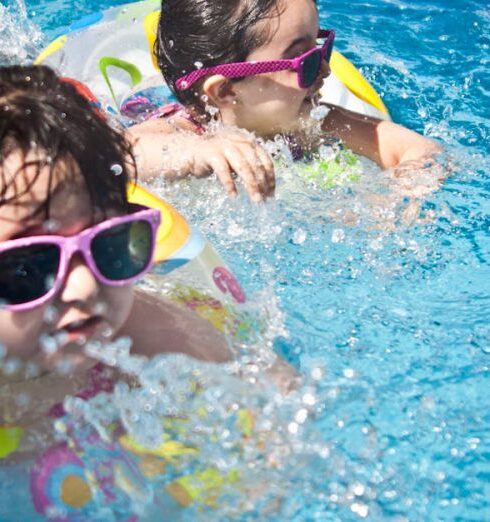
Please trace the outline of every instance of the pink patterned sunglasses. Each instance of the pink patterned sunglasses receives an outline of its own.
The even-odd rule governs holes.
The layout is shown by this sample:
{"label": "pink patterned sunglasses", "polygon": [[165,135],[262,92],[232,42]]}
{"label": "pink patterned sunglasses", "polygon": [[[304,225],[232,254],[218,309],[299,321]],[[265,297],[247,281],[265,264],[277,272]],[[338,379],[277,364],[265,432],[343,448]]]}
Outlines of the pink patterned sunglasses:
{"label": "pink patterned sunglasses", "polygon": [[160,221],[160,211],[132,204],[133,213],[108,219],[69,237],[52,235],[34,236],[6,241],[0,244],[0,307],[12,311],[25,311],[30,310],[46,302],[59,291],[66,277],[71,258],[75,253],[80,252],[92,273],[101,284],[112,286],[126,285],[143,275],[152,265],[156,234]]}
{"label": "pink patterned sunglasses", "polygon": [[298,78],[298,84],[300,88],[309,88],[314,84],[320,73],[322,61],[323,59],[329,62],[332,52],[335,35],[334,30],[319,30],[318,38],[326,39],[322,46],[316,47],[293,59],[289,59],[270,61],[264,61],[244,62],[225,64],[209,67],[199,69],[177,79],[175,85],[178,90],[186,90],[191,87],[194,83],[203,77],[210,74],[218,74],[230,78],[241,78],[266,73],[287,70],[296,70]]}

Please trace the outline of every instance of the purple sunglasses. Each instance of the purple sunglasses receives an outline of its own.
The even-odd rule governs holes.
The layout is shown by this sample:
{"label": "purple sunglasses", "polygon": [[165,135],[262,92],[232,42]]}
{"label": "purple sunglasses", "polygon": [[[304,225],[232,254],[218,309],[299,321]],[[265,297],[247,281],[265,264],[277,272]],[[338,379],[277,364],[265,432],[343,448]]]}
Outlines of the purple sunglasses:
{"label": "purple sunglasses", "polygon": [[287,70],[296,70],[298,77],[298,85],[302,88],[309,88],[314,84],[321,70],[322,59],[329,62],[332,52],[335,35],[334,30],[320,30],[318,34],[318,38],[324,38],[325,42],[322,46],[316,47],[293,59],[289,59],[270,61],[264,61],[244,62],[225,64],[198,69],[176,80],[175,85],[178,90],[186,90],[192,86],[196,81],[209,74],[218,74],[230,78],[241,78],[266,73]]}
{"label": "purple sunglasses", "polygon": [[46,302],[59,291],[65,279],[72,256],[77,252],[81,252],[87,265],[97,280],[102,284],[112,286],[126,285],[143,275],[152,265],[156,234],[160,221],[160,211],[136,205],[132,205],[133,213],[108,219],[69,237],[52,235],[38,236],[10,240],[0,244],[0,306],[11,311],[25,311],[30,310]]}

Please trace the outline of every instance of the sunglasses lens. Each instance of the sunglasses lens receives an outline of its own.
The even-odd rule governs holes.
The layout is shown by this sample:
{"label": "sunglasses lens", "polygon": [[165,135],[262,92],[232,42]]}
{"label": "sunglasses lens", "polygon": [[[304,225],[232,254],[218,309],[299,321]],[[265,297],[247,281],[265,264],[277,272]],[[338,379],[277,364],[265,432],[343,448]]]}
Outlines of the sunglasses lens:
{"label": "sunglasses lens", "polygon": [[132,278],[143,272],[150,263],[153,252],[152,228],[148,221],[138,220],[115,226],[101,232],[94,237],[91,244],[92,255],[97,268],[104,277],[112,281],[121,281]]}
{"label": "sunglasses lens", "polygon": [[40,244],[17,248],[0,254],[0,304],[15,305],[24,304],[42,297],[47,294],[54,284],[60,261],[60,252],[57,246],[48,244],[44,245]]}
{"label": "sunglasses lens", "polygon": [[319,73],[321,64],[322,56],[320,51],[316,51],[311,53],[303,60],[302,65],[302,79],[303,87],[307,88],[313,85],[317,78]]}

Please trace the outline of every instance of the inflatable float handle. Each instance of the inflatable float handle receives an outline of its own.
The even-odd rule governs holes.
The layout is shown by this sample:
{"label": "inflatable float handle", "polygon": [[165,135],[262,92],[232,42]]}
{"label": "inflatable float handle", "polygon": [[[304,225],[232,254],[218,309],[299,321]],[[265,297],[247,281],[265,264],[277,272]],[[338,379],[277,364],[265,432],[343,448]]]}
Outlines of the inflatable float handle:
{"label": "inflatable float handle", "polygon": [[158,62],[154,50],[156,38],[157,29],[160,16],[160,9],[147,15],[144,20],[144,29],[148,44],[153,65],[158,72],[159,70]]}
{"label": "inflatable float handle", "polygon": [[389,115],[389,112],[378,94],[368,81],[367,81],[356,67],[346,58],[340,53],[334,50],[331,57],[330,64],[331,70],[335,75],[355,96],[371,105],[386,115]]}
{"label": "inflatable float handle", "polygon": [[118,106],[116,98],[106,69],[110,66],[121,69],[129,75],[131,79],[131,87],[133,87],[142,81],[142,74],[138,68],[133,64],[123,60],[113,57],[102,57],[99,61],[99,68],[104,79],[107,84],[116,107]]}
{"label": "inflatable float handle", "polygon": [[157,242],[154,261],[158,263],[166,260],[175,252],[180,248],[185,245],[191,234],[191,230],[189,225],[185,219],[172,206],[140,186],[130,182],[127,188],[129,202],[138,204],[159,210],[161,214],[161,222],[157,234]]}

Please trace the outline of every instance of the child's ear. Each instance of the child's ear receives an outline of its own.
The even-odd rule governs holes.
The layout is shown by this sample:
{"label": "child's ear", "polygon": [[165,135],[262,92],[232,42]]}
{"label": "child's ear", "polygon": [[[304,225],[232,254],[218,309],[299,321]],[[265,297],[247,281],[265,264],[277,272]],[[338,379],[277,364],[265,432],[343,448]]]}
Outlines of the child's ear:
{"label": "child's ear", "polygon": [[203,85],[203,92],[216,107],[220,109],[233,104],[236,99],[236,92],[233,83],[231,82],[225,77],[221,75],[212,75],[206,79]]}

